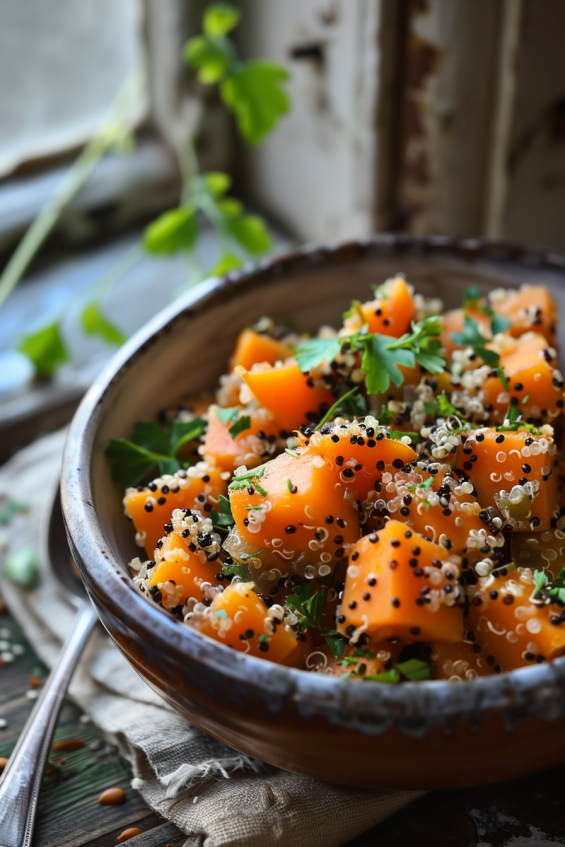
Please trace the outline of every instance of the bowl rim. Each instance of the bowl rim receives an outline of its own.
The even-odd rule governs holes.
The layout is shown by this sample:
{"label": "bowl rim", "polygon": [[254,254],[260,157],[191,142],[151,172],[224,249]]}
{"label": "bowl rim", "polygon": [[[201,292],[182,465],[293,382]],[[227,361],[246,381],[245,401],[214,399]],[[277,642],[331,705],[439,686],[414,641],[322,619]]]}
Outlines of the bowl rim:
{"label": "bowl rim", "polygon": [[125,373],[152,347],[180,321],[192,320],[218,302],[294,273],[335,264],[353,263],[364,258],[408,254],[412,256],[446,255],[471,262],[479,260],[510,261],[528,267],[565,272],[565,254],[510,242],[384,233],[367,238],[321,245],[308,245],[296,251],[244,266],[223,276],[209,278],[157,314],[128,340],[94,381],[76,411],[66,439],[61,480],[62,507],[70,545],[81,575],[99,601],[137,634],[168,651],[173,659],[185,664],[187,658],[203,667],[212,664],[217,675],[244,683],[265,700],[272,702],[274,693],[294,700],[298,712],[323,715],[334,723],[356,726],[366,732],[383,724],[383,718],[406,733],[419,733],[422,721],[445,720],[446,716],[473,720],[479,712],[518,710],[523,715],[535,714],[552,719],[565,715],[565,658],[456,684],[446,680],[407,682],[397,686],[370,682],[361,686],[354,682],[280,665],[236,651],[197,632],[149,601],[123,573],[123,565],[109,549],[94,509],[90,473],[93,443],[98,425]]}

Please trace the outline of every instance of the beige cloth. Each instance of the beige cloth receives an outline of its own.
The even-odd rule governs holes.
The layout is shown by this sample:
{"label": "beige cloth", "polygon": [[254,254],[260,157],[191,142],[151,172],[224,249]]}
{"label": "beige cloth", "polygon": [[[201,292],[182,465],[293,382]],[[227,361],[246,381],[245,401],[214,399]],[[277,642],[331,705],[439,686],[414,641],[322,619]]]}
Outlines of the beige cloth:
{"label": "beige cloth", "polygon": [[[172,711],[160,697],[145,685],[100,628],[91,639],[71,684],[70,695],[131,762],[135,776],[143,781],[139,789],[149,805],[188,834],[185,847],[218,847],[222,845],[254,847],[276,844],[282,847],[337,847],[403,807],[423,792],[377,792],[328,784],[265,765],[211,739]],[[0,494],[28,504],[30,511],[14,516],[8,527],[1,528],[0,545],[3,559],[24,539],[40,551],[45,527],[60,468],[65,432],[58,432],[40,440],[16,455],[0,471]],[[43,561],[40,585],[31,591],[0,580],[0,592],[42,660],[51,667],[73,620],[73,608],[59,593]]]}

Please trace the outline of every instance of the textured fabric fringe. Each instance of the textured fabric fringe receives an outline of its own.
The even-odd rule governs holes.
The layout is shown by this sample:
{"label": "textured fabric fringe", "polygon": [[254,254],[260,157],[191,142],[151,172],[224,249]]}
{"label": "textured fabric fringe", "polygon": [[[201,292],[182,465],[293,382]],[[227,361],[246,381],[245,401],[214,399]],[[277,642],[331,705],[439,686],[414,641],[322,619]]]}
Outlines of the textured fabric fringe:
{"label": "textured fabric fringe", "polygon": [[184,790],[189,789],[194,781],[206,778],[219,779],[230,779],[234,772],[250,769],[259,774],[264,767],[261,762],[244,754],[224,759],[212,759],[202,762],[197,765],[183,764],[170,774],[159,777],[161,783],[166,789],[166,799],[174,799]]}

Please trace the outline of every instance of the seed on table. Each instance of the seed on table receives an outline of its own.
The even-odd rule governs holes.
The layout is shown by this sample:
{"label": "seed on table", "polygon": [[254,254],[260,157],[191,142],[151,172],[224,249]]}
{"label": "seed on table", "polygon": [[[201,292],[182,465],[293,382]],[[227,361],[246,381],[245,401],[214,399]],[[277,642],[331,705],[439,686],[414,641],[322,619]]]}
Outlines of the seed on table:
{"label": "seed on table", "polygon": [[1,718],[0,719],[0,730],[1,730],[5,729],[8,725],[7,721],[5,719]]}
{"label": "seed on table", "polygon": [[42,681],[38,676],[32,675],[29,679],[28,681],[30,686],[33,687],[39,687],[42,685]]}
{"label": "seed on table", "polygon": [[109,788],[101,793],[98,799],[99,804],[104,805],[118,805],[124,803],[126,800],[125,792],[120,788]]}
{"label": "seed on table", "polygon": [[0,757],[0,774],[8,764],[8,758],[4,757]]}
{"label": "seed on table", "polygon": [[38,699],[39,695],[40,692],[36,689],[32,688],[25,692],[25,694],[26,698],[30,700],[34,700]]}
{"label": "seed on table", "polygon": [[121,843],[126,841],[138,835],[142,834],[145,831],[137,827],[132,827],[125,830],[117,837],[117,841]]}
{"label": "seed on table", "polygon": [[85,747],[85,744],[82,740],[75,738],[71,739],[63,740],[54,743],[52,747],[53,751],[60,751],[71,752]]}

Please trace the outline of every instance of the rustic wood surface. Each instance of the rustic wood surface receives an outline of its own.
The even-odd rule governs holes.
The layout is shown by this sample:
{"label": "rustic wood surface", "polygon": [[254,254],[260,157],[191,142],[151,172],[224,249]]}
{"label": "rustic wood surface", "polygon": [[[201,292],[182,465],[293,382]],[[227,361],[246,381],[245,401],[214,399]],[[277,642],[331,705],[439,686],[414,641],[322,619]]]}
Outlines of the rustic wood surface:
{"label": "rustic wood surface", "polygon": [[[130,847],[180,847],[186,837],[175,826],[165,821],[147,806],[139,793],[130,787],[131,773],[129,765],[89,722],[85,722],[76,706],[67,702],[63,708],[55,740],[79,739],[85,746],[72,752],[54,751],[50,757],[51,771],[45,778],[35,838],[35,847],[112,847],[117,844],[117,836],[129,827],[139,827],[144,833],[129,841]],[[507,783],[469,789],[437,792],[425,796],[344,847],[402,847],[406,845],[422,847],[475,847],[480,844],[495,847],[512,847],[523,844],[535,847],[551,844],[565,844],[565,769],[565,764],[542,773]],[[0,731],[0,756],[8,756],[34,703],[25,695],[31,688],[30,677],[45,677],[46,670],[29,646],[15,621],[5,612],[0,614],[0,628],[9,628],[15,640],[25,646],[25,652],[13,662],[0,667],[0,718],[7,720],[7,727]],[[122,806],[100,806],[98,801],[99,794],[108,787],[123,787],[128,799]]]}

